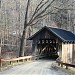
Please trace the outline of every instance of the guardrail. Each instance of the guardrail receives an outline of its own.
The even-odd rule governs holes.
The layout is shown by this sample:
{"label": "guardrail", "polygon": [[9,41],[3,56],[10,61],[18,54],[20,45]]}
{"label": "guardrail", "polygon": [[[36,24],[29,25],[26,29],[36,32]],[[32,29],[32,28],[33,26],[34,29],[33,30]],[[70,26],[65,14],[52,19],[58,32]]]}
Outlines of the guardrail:
{"label": "guardrail", "polygon": [[28,56],[16,58],[8,59],[0,59],[0,70],[2,70],[2,69],[10,67],[15,65],[24,63],[28,61],[41,59],[42,58],[46,56],[40,56],[36,55],[34,56]]}
{"label": "guardrail", "polygon": [[16,64],[20,64],[18,63],[23,62],[29,61],[34,57],[32,56],[27,56],[23,57],[16,58],[8,59],[0,59],[0,70],[5,67],[13,66],[15,63],[16,61]]}
{"label": "guardrail", "polygon": [[69,68],[67,67],[71,67],[75,68],[75,65],[74,64],[64,63],[59,59],[56,59],[56,61],[58,64],[59,67],[61,65],[62,68],[64,64],[64,67],[65,65],[67,70]]}

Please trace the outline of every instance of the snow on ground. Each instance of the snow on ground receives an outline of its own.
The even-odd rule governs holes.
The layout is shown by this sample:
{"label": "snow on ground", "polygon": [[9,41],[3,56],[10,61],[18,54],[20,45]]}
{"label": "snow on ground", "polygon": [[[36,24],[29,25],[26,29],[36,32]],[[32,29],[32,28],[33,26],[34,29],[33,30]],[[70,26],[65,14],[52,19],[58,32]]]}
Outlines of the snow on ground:
{"label": "snow on ground", "polygon": [[68,73],[68,71],[63,70],[57,67],[52,66],[55,62],[56,61],[48,60],[37,60],[32,62],[26,63],[21,65],[15,66],[7,70],[3,71],[0,72],[0,75],[75,75],[75,74]]}

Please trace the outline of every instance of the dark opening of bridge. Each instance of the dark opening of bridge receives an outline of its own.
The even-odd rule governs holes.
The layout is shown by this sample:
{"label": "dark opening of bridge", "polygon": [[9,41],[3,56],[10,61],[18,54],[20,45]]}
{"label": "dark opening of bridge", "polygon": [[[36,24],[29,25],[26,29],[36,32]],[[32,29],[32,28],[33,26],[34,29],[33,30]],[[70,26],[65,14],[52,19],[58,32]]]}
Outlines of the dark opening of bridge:
{"label": "dark opening of bridge", "polygon": [[57,51],[56,44],[56,40],[52,39],[39,39],[38,44],[37,42],[37,47],[39,55],[39,56],[43,56],[48,57],[57,56]]}

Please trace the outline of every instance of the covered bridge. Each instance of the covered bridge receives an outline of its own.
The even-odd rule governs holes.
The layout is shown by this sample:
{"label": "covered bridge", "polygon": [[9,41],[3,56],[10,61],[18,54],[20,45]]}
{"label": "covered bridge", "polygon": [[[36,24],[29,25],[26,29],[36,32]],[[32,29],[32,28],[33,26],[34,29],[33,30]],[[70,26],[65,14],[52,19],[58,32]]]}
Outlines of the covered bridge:
{"label": "covered bridge", "polygon": [[38,55],[47,55],[54,54],[58,54],[61,59],[64,63],[75,63],[75,36],[72,32],[61,29],[49,27],[46,26],[44,27],[37,32],[35,34],[28,38],[28,40],[33,40],[32,45],[32,50]]}

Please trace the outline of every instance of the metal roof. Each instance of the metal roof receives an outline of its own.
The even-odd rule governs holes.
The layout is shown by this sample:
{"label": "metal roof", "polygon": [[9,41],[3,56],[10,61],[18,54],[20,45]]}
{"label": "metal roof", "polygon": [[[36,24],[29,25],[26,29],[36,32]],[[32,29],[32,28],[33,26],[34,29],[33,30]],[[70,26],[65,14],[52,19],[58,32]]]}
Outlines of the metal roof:
{"label": "metal roof", "polygon": [[41,30],[42,32],[44,28],[45,28],[51,32],[55,35],[60,39],[63,41],[75,41],[75,36],[72,32],[65,30],[62,29],[49,27],[46,26],[44,27],[37,32],[33,35],[30,37],[28,38],[31,40],[38,34],[39,34]]}

